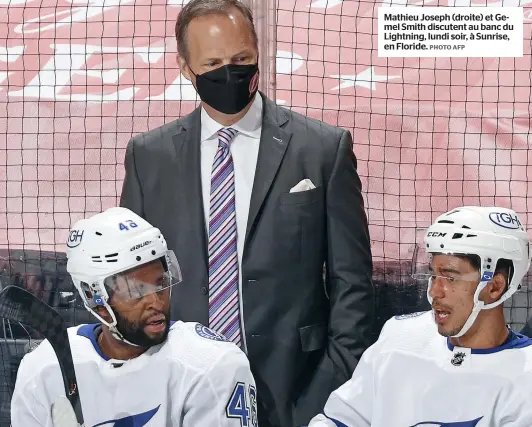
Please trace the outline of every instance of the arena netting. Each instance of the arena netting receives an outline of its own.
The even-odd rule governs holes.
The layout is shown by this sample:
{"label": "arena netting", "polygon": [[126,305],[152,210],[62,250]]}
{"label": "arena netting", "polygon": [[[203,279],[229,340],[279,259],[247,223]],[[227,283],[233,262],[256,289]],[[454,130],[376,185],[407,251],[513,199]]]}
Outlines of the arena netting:
{"label": "arena netting", "polygon": [[[277,104],[352,131],[369,222],[375,266],[374,279],[378,294],[378,330],[389,316],[427,308],[425,288],[410,279],[412,257],[427,225],[440,213],[464,204],[499,205],[515,208],[528,228],[532,228],[532,203],[526,194],[532,193],[531,109],[532,101],[532,2],[528,0],[475,1],[471,0],[427,1],[277,0]],[[70,225],[77,220],[118,204],[123,177],[123,153],[129,138],[191,112],[199,103],[194,88],[181,75],[175,62],[176,46],[173,33],[176,16],[185,0],[0,0],[0,285],[16,284],[31,290],[60,311],[71,325],[91,320],[76,298],[66,268],[64,245]],[[377,56],[377,11],[380,6],[524,6],[524,54],[522,58],[436,58],[384,59]],[[9,426],[9,403],[17,367],[28,341],[28,334],[22,327],[3,320],[0,330],[0,427]],[[518,330],[527,322],[530,305],[526,279],[524,289],[506,305],[509,322]]]}

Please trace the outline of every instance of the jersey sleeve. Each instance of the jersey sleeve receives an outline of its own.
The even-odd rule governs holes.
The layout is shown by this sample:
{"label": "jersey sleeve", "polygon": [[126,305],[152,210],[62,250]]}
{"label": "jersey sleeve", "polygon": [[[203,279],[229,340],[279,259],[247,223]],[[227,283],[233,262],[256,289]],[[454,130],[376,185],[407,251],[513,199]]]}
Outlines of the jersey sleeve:
{"label": "jersey sleeve", "polygon": [[28,357],[26,355],[22,360],[17,373],[17,377],[13,394],[11,401],[11,427],[51,427],[48,421],[49,417],[49,411],[43,407],[35,395],[37,385],[32,377],[32,373],[30,367],[31,362],[28,361]]}
{"label": "jersey sleeve", "polygon": [[199,426],[220,427],[239,427],[244,426],[257,427],[257,395],[255,383],[247,357],[238,347],[232,346],[231,350],[222,355],[218,360],[193,388],[185,405],[182,427],[195,427]]}
{"label": "jersey sleeve", "polygon": [[392,323],[394,319],[390,319],[384,326],[377,341],[365,351],[354,372],[351,379],[346,382],[330,395],[325,405],[323,412],[312,419],[308,427],[367,427],[371,426],[375,391],[376,359],[379,355],[382,348],[393,328]]}

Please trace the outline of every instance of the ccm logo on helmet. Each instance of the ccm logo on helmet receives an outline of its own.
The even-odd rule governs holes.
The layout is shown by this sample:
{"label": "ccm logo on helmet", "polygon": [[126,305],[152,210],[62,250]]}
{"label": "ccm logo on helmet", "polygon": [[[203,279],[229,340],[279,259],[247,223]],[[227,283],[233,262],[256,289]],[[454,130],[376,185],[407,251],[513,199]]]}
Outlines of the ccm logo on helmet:
{"label": "ccm logo on helmet", "polygon": [[70,248],[74,248],[78,246],[82,241],[83,233],[84,235],[84,230],[71,230],[67,241],[67,246]]}
{"label": "ccm logo on helmet", "polygon": [[490,220],[494,223],[502,227],[509,229],[518,229],[522,227],[522,226],[516,214],[513,216],[507,213],[503,212],[502,213],[496,212],[491,212],[489,215]]}
{"label": "ccm logo on helmet", "polygon": [[427,237],[443,237],[448,233],[436,232],[429,232],[427,235]]}
{"label": "ccm logo on helmet", "polygon": [[130,251],[134,251],[143,247],[151,243],[151,241],[146,241],[146,242],[139,244],[136,245],[130,249]]}

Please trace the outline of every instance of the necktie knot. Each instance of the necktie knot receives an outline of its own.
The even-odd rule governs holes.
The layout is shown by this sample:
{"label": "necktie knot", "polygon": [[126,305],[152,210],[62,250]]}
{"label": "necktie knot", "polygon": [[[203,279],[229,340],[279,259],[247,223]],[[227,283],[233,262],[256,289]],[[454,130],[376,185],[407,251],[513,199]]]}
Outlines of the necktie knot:
{"label": "necktie knot", "polygon": [[236,129],[230,128],[223,128],[218,131],[219,143],[219,147],[222,148],[229,148],[229,147],[231,143],[234,139],[237,133]]}

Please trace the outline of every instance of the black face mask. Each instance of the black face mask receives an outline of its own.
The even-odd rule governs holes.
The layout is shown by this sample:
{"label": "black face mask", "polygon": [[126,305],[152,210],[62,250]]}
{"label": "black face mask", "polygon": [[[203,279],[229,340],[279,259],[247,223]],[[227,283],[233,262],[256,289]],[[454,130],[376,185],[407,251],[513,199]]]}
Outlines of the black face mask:
{"label": "black face mask", "polygon": [[230,64],[196,76],[196,89],[202,101],[206,104],[218,111],[227,114],[236,114],[243,110],[248,104],[256,93],[258,88],[259,74],[258,65],[236,65]]}

